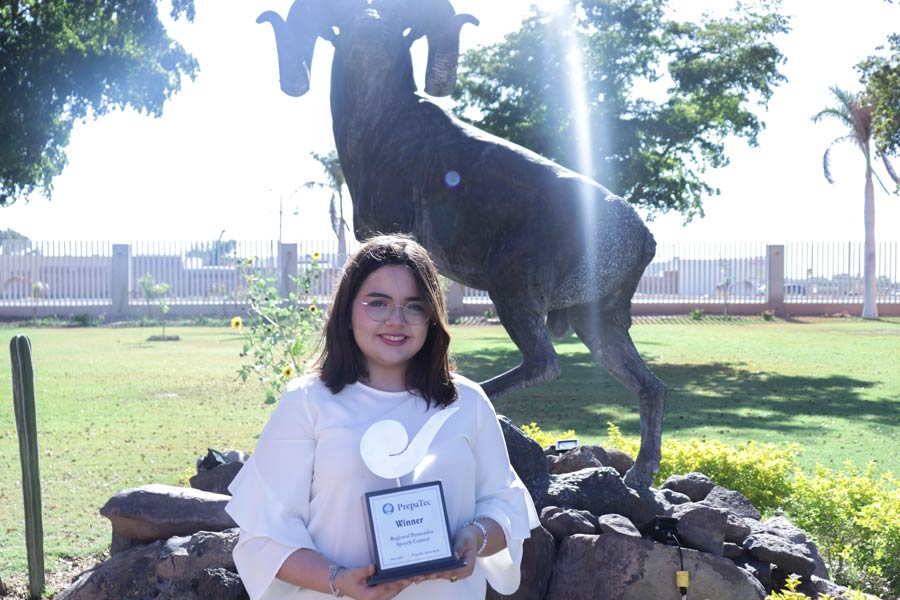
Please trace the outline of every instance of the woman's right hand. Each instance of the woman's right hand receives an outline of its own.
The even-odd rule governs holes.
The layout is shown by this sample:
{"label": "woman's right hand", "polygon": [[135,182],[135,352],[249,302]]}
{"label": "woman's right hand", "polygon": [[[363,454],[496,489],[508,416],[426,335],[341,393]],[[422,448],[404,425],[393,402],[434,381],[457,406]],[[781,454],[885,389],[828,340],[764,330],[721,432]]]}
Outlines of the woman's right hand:
{"label": "woman's right hand", "polygon": [[370,565],[366,567],[346,568],[340,571],[335,578],[335,587],[341,590],[343,596],[358,600],[389,600],[393,598],[413,582],[406,579],[389,582],[373,586],[367,585],[367,579],[375,573],[375,565]]}

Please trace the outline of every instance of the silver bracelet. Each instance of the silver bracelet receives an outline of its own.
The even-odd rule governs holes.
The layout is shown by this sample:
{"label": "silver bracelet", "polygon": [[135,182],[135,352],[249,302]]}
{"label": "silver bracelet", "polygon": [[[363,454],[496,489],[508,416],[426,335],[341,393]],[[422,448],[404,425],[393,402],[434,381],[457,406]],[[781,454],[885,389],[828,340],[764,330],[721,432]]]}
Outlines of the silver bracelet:
{"label": "silver bracelet", "polygon": [[476,556],[481,555],[486,548],[488,543],[488,534],[486,528],[480,523],[476,520],[468,522],[465,526],[474,525],[481,531],[482,535],[482,542],[480,546],[476,552]]}
{"label": "silver bracelet", "polygon": [[329,579],[329,585],[332,595],[338,597],[342,597],[343,595],[342,591],[338,588],[335,587],[335,579],[337,575],[341,570],[345,569],[345,567],[338,565],[331,565],[331,571]]}

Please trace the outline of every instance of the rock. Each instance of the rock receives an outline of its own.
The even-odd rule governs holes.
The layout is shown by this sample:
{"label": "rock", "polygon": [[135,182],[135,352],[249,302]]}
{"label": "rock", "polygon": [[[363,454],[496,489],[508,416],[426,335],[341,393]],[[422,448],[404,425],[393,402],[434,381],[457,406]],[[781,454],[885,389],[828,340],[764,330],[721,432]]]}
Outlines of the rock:
{"label": "rock", "polygon": [[615,514],[607,514],[598,517],[598,528],[601,533],[612,533],[640,538],[641,534],[630,520],[623,516]]}
{"label": "rock", "polygon": [[586,445],[587,446],[580,446],[561,454],[551,463],[551,473],[558,474],[568,473],[580,470],[585,468],[602,467],[610,461],[602,447]]}
{"label": "rock", "polygon": [[238,577],[231,553],[238,539],[238,528],[222,532],[199,532],[189,537],[175,537],[140,546],[121,552],[78,577],[74,584],[56,596],[56,600],[94,600],[104,598],[126,598],[136,600],[240,600],[248,597]]}
{"label": "rock", "polygon": [[733,560],[740,557],[743,554],[744,550],[740,545],[733,543],[725,542],[723,545],[723,556]]}
{"label": "rock", "polygon": [[823,580],[828,580],[829,576],[825,562],[818,550],[816,544],[800,529],[794,525],[786,517],[780,516],[768,519],[762,523],[762,527],[765,532],[781,536],[797,544],[805,546],[810,553],[815,563],[814,575]]}
{"label": "rock", "polygon": [[755,533],[747,537],[743,544],[744,548],[753,556],[759,560],[777,565],[788,574],[794,573],[805,579],[811,575],[815,569],[815,564],[809,551],[806,547],[776,535],[761,533]]}
{"label": "rock", "polygon": [[198,472],[205,470],[210,470],[219,465],[215,455],[218,454],[224,462],[220,464],[238,463],[242,464],[246,463],[250,455],[240,450],[226,450],[219,453],[210,448],[207,454],[198,458],[196,462],[196,468]]}
{"label": "rock", "polygon": [[671,511],[671,506],[660,493],[653,490],[636,491],[626,486],[616,470],[610,467],[584,469],[563,475],[552,475],[547,493],[549,505],[586,510],[594,515],[619,514],[629,518],[638,529],[645,528],[656,515],[668,515]]}
{"label": "rock", "polygon": [[748,525],[749,522],[758,523],[749,519],[745,519],[728,512],[725,533],[725,541],[736,544],[740,544],[753,532],[752,528]]}
{"label": "rock", "polygon": [[672,516],[678,518],[678,535],[683,545],[698,550],[721,556],[724,552],[725,533],[727,525],[727,514],[724,510],[696,503],[690,503],[674,506]]}
{"label": "rock", "polygon": [[634,464],[634,459],[629,455],[621,450],[610,448],[606,448],[605,451],[607,455],[609,462],[607,466],[611,466],[618,472],[620,476],[624,476],[627,472]]}
{"label": "rock", "polygon": [[586,511],[556,507],[545,507],[541,513],[541,523],[546,530],[550,532],[557,541],[564,537],[578,533],[585,534],[598,534],[596,518]]}
{"label": "rock", "polygon": [[719,508],[723,508],[728,512],[733,513],[737,516],[759,520],[761,516],[759,512],[745,496],[739,492],[735,491],[729,490],[721,486],[714,486],[713,488],[700,503]]}
{"label": "rock", "polygon": [[535,505],[538,511],[550,504],[547,497],[547,489],[550,482],[550,476],[547,459],[542,448],[538,443],[512,424],[510,420],[504,416],[497,416],[504,436],[511,464],[531,495]]}
{"label": "rock", "polygon": [[501,595],[488,586],[486,600],[498,600],[502,599],[519,600],[544,600],[556,560],[556,546],[553,536],[541,526],[531,530],[531,537],[523,543],[523,555],[521,565],[522,578],[519,588],[514,594],[507,596]]}
{"label": "rock", "polygon": [[224,509],[231,497],[192,489],[158,484],[118,491],[100,510],[100,514],[109,519],[112,525],[115,550],[119,551],[132,545],[132,541],[151,541],[183,535],[190,535],[198,531],[220,531],[237,526]]}
{"label": "rock", "polygon": [[692,501],[690,497],[686,495],[667,488],[663,488],[658,490],[669,503],[673,505],[678,505],[687,503]]}
{"label": "rock", "polygon": [[773,584],[771,564],[766,562],[757,560],[745,550],[740,557],[733,559],[737,566],[747,572],[759,582],[767,594],[773,590]]}
{"label": "rock", "polygon": [[[545,600],[679,600],[680,595],[674,585],[674,572],[680,569],[679,552],[677,548],[627,536],[605,534],[600,536],[576,535],[565,538],[560,544],[556,565]],[[685,549],[683,553],[684,566],[690,573],[690,594],[698,598],[728,598],[744,600],[762,600],[764,592],[751,576],[724,558]]]}
{"label": "rock", "polygon": [[195,489],[217,494],[230,495],[228,488],[232,481],[243,466],[242,462],[231,462],[220,465],[210,470],[202,469],[195,475],[189,479],[190,486]]}
{"label": "rock", "polygon": [[704,499],[715,486],[708,476],[697,472],[693,472],[683,475],[673,475],[667,478],[663,483],[661,487],[667,489],[683,494],[689,497],[692,502],[698,502]]}

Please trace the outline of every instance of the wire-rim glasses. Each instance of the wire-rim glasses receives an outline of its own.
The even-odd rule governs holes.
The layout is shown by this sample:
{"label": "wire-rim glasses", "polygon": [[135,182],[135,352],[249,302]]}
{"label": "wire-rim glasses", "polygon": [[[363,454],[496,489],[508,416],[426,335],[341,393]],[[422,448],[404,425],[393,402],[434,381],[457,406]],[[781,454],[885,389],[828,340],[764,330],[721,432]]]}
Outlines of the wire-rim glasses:
{"label": "wire-rim glasses", "polygon": [[392,317],[397,308],[401,309],[401,315],[405,322],[411,325],[419,325],[427,321],[430,317],[431,312],[427,304],[423,302],[414,301],[410,302],[405,305],[396,304],[392,301],[381,299],[373,299],[368,301],[358,300],[365,308],[366,314],[373,320],[379,322],[386,322]]}

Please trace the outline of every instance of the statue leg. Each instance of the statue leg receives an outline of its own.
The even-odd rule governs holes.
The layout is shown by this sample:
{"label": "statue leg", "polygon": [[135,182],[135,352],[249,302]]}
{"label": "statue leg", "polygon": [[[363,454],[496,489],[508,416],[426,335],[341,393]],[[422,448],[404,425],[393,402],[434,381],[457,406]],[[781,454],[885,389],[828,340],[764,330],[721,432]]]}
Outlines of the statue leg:
{"label": "statue leg", "polygon": [[523,355],[522,363],[510,370],[480,384],[492,401],[506,394],[557,378],[560,372],[559,360],[552,343],[545,321],[546,315],[527,298],[497,298],[492,295],[497,314],[510,337]]}
{"label": "statue leg", "polygon": [[650,487],[654,473],[658,470],[661,457],[661,442],[662,424],[667,393],[667,388],[650,370],[637,351],[628,332],[631,322],[629,309],[605,309],[597,304],[584,304],[569,308],[569,319],[577,335],[590,350],[596,362],[604,368],[636,396],[638,401],[641,425],[641,446],[634,465],[625,476],[626,483],[637,490]]}

